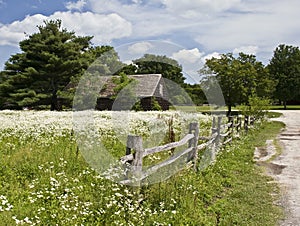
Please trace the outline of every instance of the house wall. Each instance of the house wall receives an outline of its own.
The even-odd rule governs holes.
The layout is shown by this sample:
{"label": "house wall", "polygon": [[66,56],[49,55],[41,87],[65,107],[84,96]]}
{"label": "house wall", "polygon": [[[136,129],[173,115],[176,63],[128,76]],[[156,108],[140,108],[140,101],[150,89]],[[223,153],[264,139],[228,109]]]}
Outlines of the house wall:
{"label": "house wall", "polygon": [[114,100],[113,100],[109,98],[98,98],[97,101],[96,110],[112,110],[112,107]]}

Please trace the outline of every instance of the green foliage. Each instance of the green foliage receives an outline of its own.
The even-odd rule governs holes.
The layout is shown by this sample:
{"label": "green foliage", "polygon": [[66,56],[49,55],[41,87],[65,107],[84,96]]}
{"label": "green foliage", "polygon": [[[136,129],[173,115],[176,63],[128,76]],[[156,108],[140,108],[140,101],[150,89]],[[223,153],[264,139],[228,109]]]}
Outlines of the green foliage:
{"label": "green foliage", "polygon": [[115,99],[120,91],[122,90],[129,85],[129,83],[133,82],[134,80],[135,79],[131,79],[123,72],[122,72],[118,75],[120,76],[116,76],[112,77],[112,81],[117,85],[114,89],[115,95],[112,96],[113,99]]}
{"label": "green foliage", "polygon": [[5,99],[5,107],[12,105],[16,107],[35,107],[39,105],[50,105],[51,110],[57,110],[61,109],[59,101],[58,92],[63,90],[69,83],[71,78],[80,75],[83,69],[87,67],[88,63],[85,57],[85,53],[89,47],[92,37],[78,37],[73,32],[69,32],[65,29],[61,28],[61,20],[49,21],[45,21],[44,25],[38,26],[39,32],[31,35],[26,39],[19,43],[22,52],[12,56],[6,64],[4,73],[6,77],[0,87],[1,93],[6,93]]}
{"label": "green foliage", "polygon": [[163,77],[168,79],[180,85],[183,85],[185,79],[182,73],[182,69],[181,67],[176,60],[164,56],[149,54],[145,54],[144,56],[140,58],[133,61],[133,62],[137,67],[136,74],[162,74]]}
{"label": "green foliage", "polygon": [[244,103],[244,104],[248,103],[248,98],[252,93],[256,93],[260,97],[267,97],[271,95],[273,91],[274,87],[274,83],[270,77],[268,71],[261,62],[257,61],[255,55],[248,55],[241,52],[236,59],[231,52],[227,54],[223,54],[220,58],[214,58],[207,60],[205,66],[198,72],[207,76],[202,80],[203,86],[210,86],[209,80],[211,76],[215,76],[216,80],[220,86],[222,90],[226,105],[227,105],[230,113],[231,107],[240,104]]}
{"label": "green foliage", "polygon": [[143,111],[142,104],[141,106],[141,102],[142,101],[138,100],[137,101],[132,108],[132,110],[137,111]]}
{"label": "green foliage", "polygon": [[114,49],[113,47],[109,46],[95,46],[88,49],[87,56],[89,58],[90,66],[89,64],[88,72],[94,75],[98,75],[102,76],[107,75],[118,75],[121,68],[122,68],[126,65],[120,62],[120,60],[118,54]]}
{"label": "green foliage", "polygon": [[129,78],[124,72],[120,72],[119,76],[114,76],[112,77],[112,81],[117,85],[114,89],[114,93],[111,97],[112,99],[117,100],[118,106],[116,107],[120,110],[134,110],[136,111],[141,110],[140,100],[139,99],[135,94],[136,85],[138,81],[132,78]]}
{"label": "green foliage", "polygon": [[91,41],[92,37],[88,36],[84,37],[76,36],[74,32],[70,32],[61,27],[61,21],[57,20],[45,21],[43,26],[38,26],[39,31],[31,35],[26,39],[19,43],[22,52],[14,55],[6,62],[5,69],[1,74],[0,97],[0,108],[15,108],[19,109],[26,107],[40,109],[43,107],[53,110],[60,110],[65,107],[70,109],[77,85],[86,69],[88,69],[87,76],[113,75],[125,65],[120,62],[117,52],[110,46],[101,46],[91,47]]}
{"label": "green foliage", "polygon": [[151,101],[151,106],[152,110],[157,111],[161,111],[162,109],[159,103],[154,96],[153,98],[152,96]]}
{"label": "green foliage", "polygon": [[248,102],[250,104],[246,105],[242,105],[238,106],[238,108],[244,116],[245,115],[252,116],[256,118],[257,119],[264,119],[267,114],[267,112],[269,109],[270,104],[270,100],[266,98],[261,98],[254,94],[250,96]]}
{"label": "green foliage", "polygon": [[137,66],[133,64],[128,64],[130,65],[123,65],[123,66],[119,72],[118,73],[118,74],[122,72],[128,75],[132,75],[137,74]]}
{"label": "green foliage", "polygon": [[201,105],[207,101],[204,93],[199,84],[185,84],[184,87],[185,90],[191,98],[194,104],[197,105]]}
{"label": "green foliage", "polygon": [[300,52],[299,47],[297,47],[281,44],[275,49],[274,54],[268,66],[273,79],[277,81],[277,85],[274,94],[275,97],[284,102],[284,107],[286,110],[286,102],[289,100],[294,100],[300,97]]}

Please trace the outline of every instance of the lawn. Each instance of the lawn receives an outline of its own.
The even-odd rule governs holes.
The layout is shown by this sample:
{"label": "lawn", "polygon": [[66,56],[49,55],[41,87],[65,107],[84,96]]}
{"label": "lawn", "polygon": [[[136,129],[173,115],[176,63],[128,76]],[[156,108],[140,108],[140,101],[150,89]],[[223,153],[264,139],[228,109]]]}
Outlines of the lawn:
{"label": "lawn", "polygon": [[[282,105],[272,105],[274,106],[270,106],[270,110],[284,110],[284,106]],[[287,109],[285,110],[300,110],[300,105],[287,105]]]}

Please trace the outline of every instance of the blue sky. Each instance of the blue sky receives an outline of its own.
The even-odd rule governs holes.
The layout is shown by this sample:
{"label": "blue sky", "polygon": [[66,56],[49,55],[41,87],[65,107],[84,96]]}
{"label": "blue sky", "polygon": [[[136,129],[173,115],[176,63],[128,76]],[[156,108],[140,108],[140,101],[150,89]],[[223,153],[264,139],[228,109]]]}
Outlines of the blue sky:
{"label": "blue sky", "polygon": [[257,59],[267,64],[277,46],[282,43],[291,45],[300,46],[300,23],[299,16],[300,0],[294,0],[159,0],[44,0],[0,0],[0,69],[3,69],[4,62],[8,60],[9,56],[19,51],[18,42],[26,38],[26,34],[31,34],[37,31],[36,26],[42,24],[45,19],[61,19],[65,28],[75,31],[77,35],[94,35],[92,42],[96,45],[113,45],[119,53],[122,60],[129,61],[137,58],[146,53],[162,54],[176,59],[183,67],[184,71],[192,77],[197,77],[197,72],[202,66],[206,59],[219,54],[231,52],[235,53],[242,52],[256,55]]}

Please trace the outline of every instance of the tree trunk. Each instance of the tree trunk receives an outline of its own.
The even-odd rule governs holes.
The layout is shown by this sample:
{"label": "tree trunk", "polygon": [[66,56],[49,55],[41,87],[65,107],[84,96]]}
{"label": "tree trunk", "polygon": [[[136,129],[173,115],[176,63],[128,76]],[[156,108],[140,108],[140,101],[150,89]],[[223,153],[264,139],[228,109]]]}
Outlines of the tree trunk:
{"label": "tree trunk", "polygon": [[231,104],[229,104],[228,107],[227,117],[230,116],[231,116],[232,108]]}
{"label": "tree trunk", "polygon": [[51,105],[50,110],[53,111],[60,111],[61,109],[61,105],[60,107],[59,101],[57,96],[57,92],[55,91],[53,91],[51,101]]}
{"label": "tree trunk", "polygon": [[284,110],[288,109],[287,108],[287,101],[285,99],[283,102],[284,106]]}

